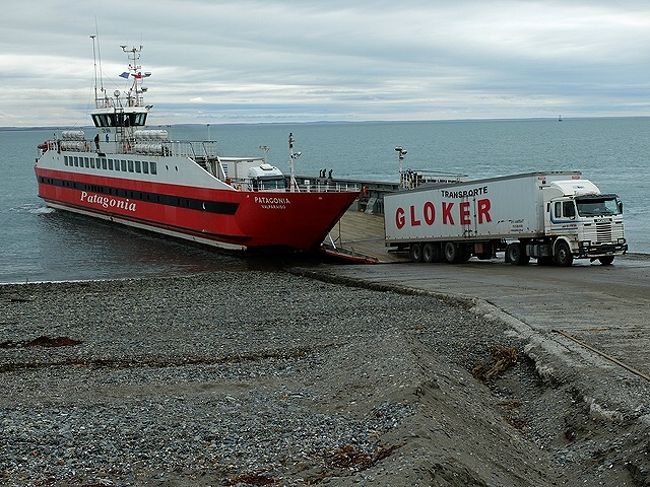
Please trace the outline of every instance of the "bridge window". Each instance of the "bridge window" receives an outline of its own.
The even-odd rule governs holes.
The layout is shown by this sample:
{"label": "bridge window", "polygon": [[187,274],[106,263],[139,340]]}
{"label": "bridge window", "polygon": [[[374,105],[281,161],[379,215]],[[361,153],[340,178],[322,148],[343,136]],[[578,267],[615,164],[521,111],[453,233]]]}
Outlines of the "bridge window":
{"label": "bridge window", "polygon": [[142,161],[142,170],[144,174],[148,174],[149,172],[149,168],[148,161]]}
{"label": "bridge window", "polygon": [[157,173],[157,163],[153,161],[152,160],[150,164],[151,168],[151,174],[156,175]]}
{"label": "bridge window", "polygon": [[135,162],[135,172],[137,173],[141,173],[141,161],[137,160]]}
{"label": "bridge window", "polygon": [[147,113],[136,113],[138,114],[134,114],[133,113],[134,117],[132,125],[137,126],[143,126],[145,125],[146,117]]}

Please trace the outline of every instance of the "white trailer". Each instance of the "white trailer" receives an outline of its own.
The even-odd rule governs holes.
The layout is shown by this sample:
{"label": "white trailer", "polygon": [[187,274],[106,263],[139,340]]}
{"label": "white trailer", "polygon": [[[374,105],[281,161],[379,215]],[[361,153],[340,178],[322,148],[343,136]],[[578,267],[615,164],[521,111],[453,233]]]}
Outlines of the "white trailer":
{"label": "white trailer", "polygon": [[583,178],[579,171],[552,171],[531,173],[478,180],[433,187],[420,187],[413,190],[394,193],[384,196],[386,246],[408,249],[412,261],[457,263],[467,261],[472,255],[482,259],[494,258],[497,251],[504,250],[506,262],[521,265],[527,264],[532,256],[540,264],[570,266],[575,258],[597,259],[604,265],[611,264],[615,256],[625,254],[628,248],[625,238],[621,199],[615,194],[604,194],[591,182]]}

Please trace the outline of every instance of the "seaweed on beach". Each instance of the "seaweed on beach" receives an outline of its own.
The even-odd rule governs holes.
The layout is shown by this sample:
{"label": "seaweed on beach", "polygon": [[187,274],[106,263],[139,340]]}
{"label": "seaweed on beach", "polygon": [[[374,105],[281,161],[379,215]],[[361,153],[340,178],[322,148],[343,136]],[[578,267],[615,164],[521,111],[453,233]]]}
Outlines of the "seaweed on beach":
{"label": "seaweed on beach", "polygon": [[518,351],[512,347],[497,346],[492,349],[491,355],[491,360],[488,362],[476,365],[472,370],[472,375],[477,379],[483,382],[488,382],[501,375],[512,366],[517,363],[518,357]]}

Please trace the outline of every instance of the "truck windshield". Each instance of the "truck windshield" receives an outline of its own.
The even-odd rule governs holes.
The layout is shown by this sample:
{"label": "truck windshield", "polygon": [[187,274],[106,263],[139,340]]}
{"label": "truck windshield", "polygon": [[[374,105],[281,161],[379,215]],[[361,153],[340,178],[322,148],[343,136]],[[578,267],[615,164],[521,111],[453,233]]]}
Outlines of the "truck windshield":
{"label": "truck windshield", "polygon": [[259,186],[258,189],[263,190],[272,190],[285,189],[286,185],[285,183],[285,179],[283,176],[277,177],[262,177],[258,178],[258,182]]}
{"label": "truck windshield", "polygon": [[620,213],[620,204],[618,198],[610,196],[608,197],[600,197],[576,198],[577,209],[580,216],[602,216],[615,215]]}

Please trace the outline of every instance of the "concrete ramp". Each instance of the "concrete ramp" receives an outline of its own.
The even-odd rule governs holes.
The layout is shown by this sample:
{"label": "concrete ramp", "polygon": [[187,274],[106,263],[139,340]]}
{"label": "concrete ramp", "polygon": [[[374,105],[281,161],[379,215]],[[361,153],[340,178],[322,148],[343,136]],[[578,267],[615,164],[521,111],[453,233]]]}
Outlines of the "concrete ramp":
{"label": "concrete ramp", "polygon": [[[352,209],[347,211],[330,233],[332,239],[336,248],[348,253],[364,256],[375,260],[379,263],[403,262],[408,260],[404,254],[389,253],[384,243],[384,220],[383,215],[371,214]],[[331,242],[327,238],[324,245],[331,248]]]}

